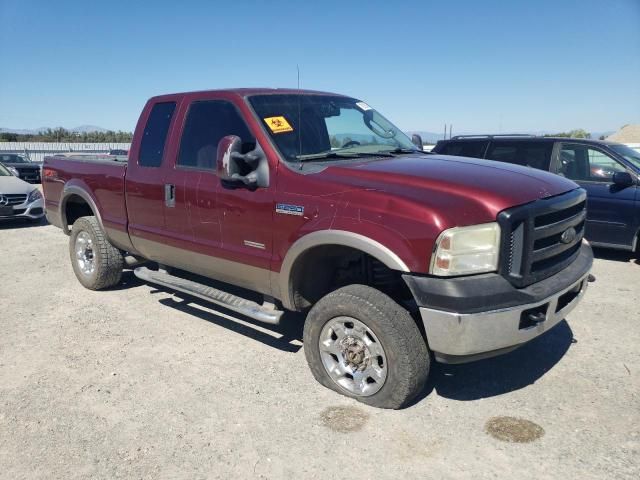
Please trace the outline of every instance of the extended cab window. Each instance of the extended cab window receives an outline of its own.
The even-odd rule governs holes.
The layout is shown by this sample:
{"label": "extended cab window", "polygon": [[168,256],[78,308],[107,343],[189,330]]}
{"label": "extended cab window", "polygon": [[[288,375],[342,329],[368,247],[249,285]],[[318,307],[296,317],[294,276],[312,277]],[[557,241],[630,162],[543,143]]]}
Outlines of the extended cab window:
{"label": "extended cab window", "polygon": [[621,171],[625,171],[624,167],[614,159],[597,149],[589,147],[585,145],[573,144],[563,144],[561,148],[559,161],[555,172],[572,180],[581,181],[611,182],[612,177],[615,172]]}
{"label": "extended cab window", "polygon": [[146,124],[141,142],[140,152],[138,162],[139,166],[154,167],[159,167],[161,164],[167,135],[173,114],[176,106],[175,102],[165,102],[155,104],[152,109]]}
{"label": "extended cab window", "polygon": [[440,153],[446,155],[469,157],[478,158],[483,158],[486,147],[488,143],[487,141],[467,141],[457,142],[453,141],[445,144],[439,152]]}
{"label": "extended cab window", "polygon": [[493,141],[487,153],[486,158],[493,160],[525,166],[549,171],[552,148],[552,142],[527,142],[523,141],[513,142],[499,142]]}
{"label": "extended cab window", "polygon": [[251,150],[255,142],[244,121],[232,103],[225,101],[217,100],[213,101],[197,101],[190,105],[182,136],[177,164],[181,166],[209,169],[214,169],[216,160],[218,143],[224,136],[233,135],[240,137],[245,145],[249,145],[244,150]]}

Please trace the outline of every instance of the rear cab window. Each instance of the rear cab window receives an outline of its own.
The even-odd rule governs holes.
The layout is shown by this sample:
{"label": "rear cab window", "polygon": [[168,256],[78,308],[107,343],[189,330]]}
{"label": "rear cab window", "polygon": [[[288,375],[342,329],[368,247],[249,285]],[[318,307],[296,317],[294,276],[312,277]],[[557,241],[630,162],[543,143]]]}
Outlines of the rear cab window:
{"label": "rear cab window", "polygon": [[477,158],[483,158],[488,142],[489,141],[459,141],[461,142],[452,141],[444,144],[438,153],[445,155],[459,156]]}
{"label": "rear cab window", "polygon": [[167,136],[176,105],[176,102],[161,102],[154,105],[149,115],[142,137],[138,161],[138,165],[145,167],[157,167],[161,166]]}
{"label": "rear cab window", "polygon": [[485,158],[497,161],[525,166],[542,170],[549,171],[551,157],[553,146],[553,142],[533,142],[521,141],[513,142],[492,141]]}

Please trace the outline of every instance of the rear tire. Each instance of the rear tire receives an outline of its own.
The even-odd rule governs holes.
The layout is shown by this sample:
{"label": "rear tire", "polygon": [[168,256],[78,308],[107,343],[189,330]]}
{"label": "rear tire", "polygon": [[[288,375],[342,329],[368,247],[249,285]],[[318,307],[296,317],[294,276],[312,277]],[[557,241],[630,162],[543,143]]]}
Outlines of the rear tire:
{"label": "rear tire", "polygon": [[111,244],[106,238],[95,216],[86,216],[76,220],[73,225],[69,245],[70,257],[74,272],[80,283],[85,287],[91,290],[99,290],[111,287],[119,283],[121,279],[124,263],[122,252]]}
{"label": "rear tire", "polygon": [[425,386],[430,368],[430,357],[427,345],[411,315],[388,296],[373,288],[362,285],[349,285],[333,292],[320,299],[309,312],[304,327],[304,352],[310,368],[315,378],[325,387],[374,407],[393,409],[405,407]]}

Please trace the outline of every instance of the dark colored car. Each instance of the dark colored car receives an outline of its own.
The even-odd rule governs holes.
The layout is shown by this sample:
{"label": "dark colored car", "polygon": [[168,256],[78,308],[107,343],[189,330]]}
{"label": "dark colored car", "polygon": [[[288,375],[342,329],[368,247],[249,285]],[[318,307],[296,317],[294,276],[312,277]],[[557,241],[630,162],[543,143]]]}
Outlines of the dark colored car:
{"label": "dark colored car", "polygon": [[114,156],[124,156],[128,155],[128,150],[122,149],[111,149],[108,154]]}
{"label": "dark colored car", "polygon": [[508,135],[480,136],[458,136],[451,139],[438,142],[432,151],[440,154],[489,159],[549,171],[574,181],[587,191],[588,205],[585,237],[595,246],[634,251],[638,251],[640,228],[640,152],[622,144],[597,140],[556,137],[539,137],[524,135]]}
{"label": "dark colored car", "polygon": [[340,95],[309,91],[272,89],[237,89],[170,94],[148,100],[138,122],[128,157],[46,157],[43,172],[47,219],[68,234],[72,266],[80,283],[93,290],[111,287],[120,281],[125,260],[133,256],[150,263],[133,271],[142,280],[217,304],[261,322],[278,323],[285,310],[305,312],[304,341],[306,358],[315,377],[328,388],[378,407],[400,408],[425,386],[432,356],[439,361],[468,361],[507,352],[551,329],[575,307],[586,290],[593,252],[582,238],[586,194],[572,180],[522,167],[426,154],[381,114],[360,100]]}
{"label": "dark colored car", "polygon": [[19,178],[30,183],[41,183],[41,171],[42,165],[38,163],[34,163],[19,154],[7,153],[0,153],[0,162],[7,167],[12,167],[19,172]]}

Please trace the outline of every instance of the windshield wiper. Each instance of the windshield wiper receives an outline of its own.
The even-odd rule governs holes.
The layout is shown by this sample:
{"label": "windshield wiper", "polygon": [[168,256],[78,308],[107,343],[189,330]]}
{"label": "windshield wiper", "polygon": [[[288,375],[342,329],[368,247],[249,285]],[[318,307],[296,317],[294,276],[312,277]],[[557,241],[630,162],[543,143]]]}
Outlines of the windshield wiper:
{"label": "windshield wiper", "polygon": [[420,153],[424,153],[424,152],[414,149],[405,148],[397,147],[397,148],[390,150],[384,150],[379,153],[394,154],[405,154]]}
{"label": "windshield wiper", "polygon": [[298,161],[302,162],[306,161],[323,159],[338,158],[342,158],[347,159],[352,158],[368,157],[372,156],[377,157],[389,157],[394,156],[386,152],[350,152],[331,151],[319,153],[303,155],[299,155],[295,157]]}

